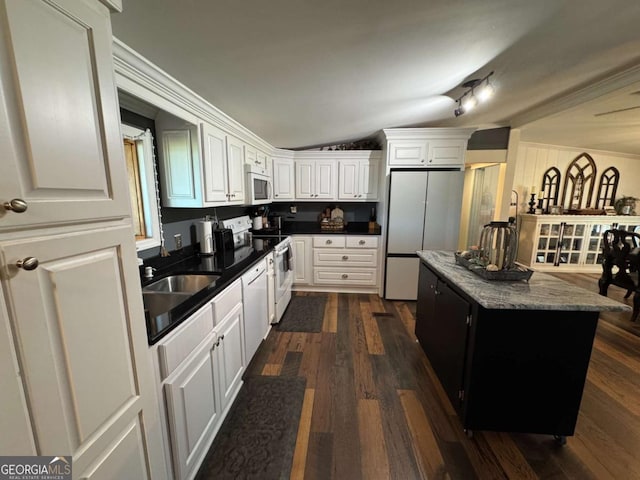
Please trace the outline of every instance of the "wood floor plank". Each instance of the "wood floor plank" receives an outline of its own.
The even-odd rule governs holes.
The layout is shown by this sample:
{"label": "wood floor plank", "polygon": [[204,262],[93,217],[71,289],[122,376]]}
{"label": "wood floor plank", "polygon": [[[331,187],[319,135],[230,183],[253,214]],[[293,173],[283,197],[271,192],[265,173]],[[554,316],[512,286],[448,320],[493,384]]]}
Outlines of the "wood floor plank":
{"label": "wood floor plank", "polygon": [[281,365],[284,361],[292,335],[292,332],[279,332],[277,343],[271,352],[268,358],[267,363],[272,364],[276,364]]}
{"label": "wood floor plank", "polygon": [[298,376],[303,354],[302,352],[288,351],[285,357],[285,359],[280,370],[280,376],[289,377],[293,377]]}
{"label": "wood floor plank", "polygon": [[423,478],[444,478],[447,474],[445,464],[437,442],[433,433],[431,425],[420,403],[416,397],[415,392],[408,390],[398,390],[398,395],[401,402],[412,439],[412,446]]}
{"label": "wood floor plank", "polygon": [[332,292],[328,294],[324,313],[322,331],[326,332],[337,333],[337,310],[338,308],[337,293]]}
{"label": "wood floor plank", "polygon": [[272,364],[266,363],[268,364],[265,364],[261,373],[264,376],[279,376],[281,371],[282,365],[283,364]]}
{"label": "wood floor plank", "polygon": [[372,479],[389,479],[390,475],[386,444],[383,431],[380,407],[378,400],[362,399],[358,400],[358,416],[359,434],[362,454],[361,461],[362,477],[367,480]]}
{"label": "wood floor plank", "polygon": [[315,381],[317,376],[318,362],[318,357],[320,353],[320,346],[322,338],[322,333],[309,333],[307,336],[299,371],[299,375],[305,377],[307,380],[307,386],[310,388],[315,388]]}
{"label": "wood floor plank", "polygon": [[320,351],[317,365],[316,376],[312,384],[316,385],[316,389],[312,421],[312,432],[327,433],[332,432],[333,418],[333,405],[334,399],[333,386],[333,379],[335,375],[336,349],[335,334],[331,333],[323,333],[321,338]]}
{"label": "wood floor plank", "polygon": [[306,388],[299,423],[290,478],[293,480],[300,480],[305,478],[304,473],[308,451],[310,428],[315,393],[314,389]]}
{"label": "wood floor plank", "polygon": [[637,374],[623,365],[610,359],[610,358],[596,350],[592,352],[591,361],[591,366],[597,368],[589,368],[587,375],[587,379],[600,389],[607,393],[613,400],[619,404],[618,408],[626,408],[636,416],[640,416],[640,379]]}
{"label": "wood floor plank", "polygon": [[364,329],[368,352],[370,355],[385,355],[384,347],[378,327],[378,326],[372,315],[370,302],[360,302],[360,311]]}
{"label": "wood floor plank", "polygon": [[309,442],[305,470],[305,480],[331,480],[335,478],[333,474],[333,434],[326,432],[317,432],[311,431],[309,438]]}
{"label": "wood floor plank", "polygon": [[349,303],[349,314],[351,349],[353,360],[353,366],[355,391],[357,399],[373,399],[377,398],[376,389],[371,366],[363,320],[362,321],[360,303],[355,296],[350,298]]}
{"label": "wood floor plank", "polygon": [[369,297],[369,302],[371,305],[371,312],[374,313],[382,313],[386,312],[382,299],[376,294],[370,294]]}
{"label": "wood floor plank", "polygon": [[293,332],[286,350],[290,351],[299,352],[303,352],[306,341],[309,334],[305,332]]}
{"label": "wood floor plank", "polygon": [[406,302],[398,302],[394,305],[396,310],[405,327],[410,338],[415,338],[415,316],[411,312]]}
{"label": "wood floor plank", "polygon": [[515,478],[523,480],[536,480],[538,477],[508,433],[498,432],[484,432],[484,436],[498,460],[502,468],[509,478]]}

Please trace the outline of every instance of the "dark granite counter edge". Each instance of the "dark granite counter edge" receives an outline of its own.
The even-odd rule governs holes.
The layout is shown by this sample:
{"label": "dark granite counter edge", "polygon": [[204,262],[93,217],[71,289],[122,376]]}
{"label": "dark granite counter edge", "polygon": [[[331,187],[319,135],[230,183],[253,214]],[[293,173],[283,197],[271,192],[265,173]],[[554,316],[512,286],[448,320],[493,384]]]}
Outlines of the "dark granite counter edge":
{"label": "dark granite counter edge", "polygon": [[[492,309],[511,309],[585,311],[632,311],[629,306],[572,284],[558,278],[537,271],[529,282],[509,282],[485,280],[455,263],[453,252],[433,251],[418,251],[418,255],[424,263],[485,308]],[[590,302],[585,300],[591,298]]]}

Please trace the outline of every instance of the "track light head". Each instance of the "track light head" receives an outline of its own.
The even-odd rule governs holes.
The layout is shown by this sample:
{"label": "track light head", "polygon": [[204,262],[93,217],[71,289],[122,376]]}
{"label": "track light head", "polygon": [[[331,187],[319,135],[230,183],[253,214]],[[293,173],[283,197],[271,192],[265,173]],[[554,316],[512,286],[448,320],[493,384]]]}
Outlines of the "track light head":
{"label": "track light head", "polygon": [[463,108],[461,107],[459,107],[454,110],[454,113],[456,117],[457,117],[464,114],[465,113]]}
{"label": "track light head", "polygon": [[454,111],[455,116],[457,117],[472,110],[480,102],[484,102],[493,96],[494,90],[493,86],[489,82],[489,78],[493,75],[493,71],[481,79],[472,79],[464,82],[461,86],[467,89],[456,101],[459,105]]}

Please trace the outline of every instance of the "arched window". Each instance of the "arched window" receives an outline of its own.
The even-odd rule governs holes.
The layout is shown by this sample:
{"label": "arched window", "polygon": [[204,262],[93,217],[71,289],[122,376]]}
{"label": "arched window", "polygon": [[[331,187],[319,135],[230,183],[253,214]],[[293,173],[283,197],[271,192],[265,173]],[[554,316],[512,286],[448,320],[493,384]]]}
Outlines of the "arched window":
{"label": "arched window", "polygon": [[595,207],[597,209],[601,209],[607,206],[613,206],[615,199],[620,175],[618,170],[614,167],[608,167],[601,175],[599,183]]}
{"label": "arched window", "polygon": [[552,205],[557,205],[560,185],[561,175],[560,171],[555,167],[551,167],[543,173],[542,188],[543,195],[541,199],[542,203],[541,207],[543,212],[549,212],[549,207]]}
{"label": "arched window", "polygon": [[590,207],[594,186],[597,169],[594,161],[592,157],[586,153],[582,153],[571,162],[567,169],[564,182],[562,198],[562,206],[566,209],[570,209],[575,210]]}

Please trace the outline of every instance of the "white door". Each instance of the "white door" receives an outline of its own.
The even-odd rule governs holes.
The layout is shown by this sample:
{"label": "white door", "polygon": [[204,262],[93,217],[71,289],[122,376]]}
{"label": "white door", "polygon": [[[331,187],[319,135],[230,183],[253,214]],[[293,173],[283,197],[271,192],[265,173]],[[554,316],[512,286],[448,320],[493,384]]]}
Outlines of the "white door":
{"label": "white door", "polygon": [[0,389],[0,428],[0,452],[4,455],[22,456],[27,455],[37,455],[36,448],[33,437],[28,409],[21,378],[20,370],[15,352],[13,338],[4,299],[4,293],[0,287],[0,385],[3,385]]}
{"label": "white door", "polygon": [[417,250],[422,249],[422,243],[427,185],[427,171],[395,171],[391,173],[390,188],[388,232],[388,239],[387,254],[415,254]]}
{"label": "white door", "polygon": [[244,204],[244,169],[243,152],[244,144],[239,140],[234,137],[227,135],[227,161],[228,165],[227,169],[229,190],[229,203]]}
{"label": "white door", "polygon": [[352,201],[357,200],[360,192],[359,186],[360,186],[360,160],[339,160],[339,172],[338,179],[339,177],[338,197],[339,199]]}
{"label": "white door", "polygon": [[423,240],[422,249],[455,251],[458,246],[458,241],[464,179],[464,171],[429,171],[428,178],[426,204],[424,220]]}
{"label": "white door", "polygon": [[294,169],[293,160],[273,158],[273,184],[274,192],[273,196],[274,200],[294,199],[295,195]]}
{"label": "white door", "polygon": [[238,303],[220,324],[220,329],[217,329],[219,341],[216,345],[217,354],[219,363],[221,405],[223,410],[235,395],[241,383],[243,374],[245,367],[243,317],[242,303]]}
{"label": "white door", "polygon": [[[39,453],[43,455],[73,455],[73,468],[79,478],[84,475],[90,478],[106,470],[112,478],[130,478],[131,472],[122,470],[134,461],[136,478],[151,478],[149,455],[162,450],[158,427],[157,410],[138,274],[135,264],[136,248],[128,225],[41,237],[23,238],[0,243],[9,298],[10,312],[18,341],[16,347],[21,360],[24,382],[32,413],[32,422]],[[32,257],[40,263],[34,270],[18,269],[15,264]],[[162,472],[153,472],[153,476],[163,478]]]}
{"label": "white door", "polygon": [[295,160],[295,197],[299,199],[310,199],[315,198],[315,162],[306,160]]}
{"label": "white door", "polygon": [[208,448],[208,442],[221,417],[222,407],[220,397],[217,392],[218,374],[218,356],[215,351],[214,335],[211,339],[165,383],[165,390],[175,474],[178,479],[182,480],[190,476],[191,472],[199,466],[203,450]]}
{"label": "white door", "polygon": [[[294,269],[293,284],[309,284],[313,282],[312,263],[312,237],[297,236],[293,236],[292,241],[294,264]],[[283,260],[276,255],[276,276],[278,283],[282,282],[285,277]],[[276,288],[281,289],[280,284]],[[278,298],[278,291],[275,296]]]}
{"label": "white door", "polygon": [[97,2],[69,1],[47,2],[39,1],[8,0],[0,3],[0,80],[3,92],[0,96],[0,204],[16,199],[25,200],[28,209],[23,213],[8,212],[0,215],[0,228],[26,225],[49,224],[91,218],[120,217],[130,215],[129,197],[126,170],[121,141],[116,91],[114,87],[111,45],[112,40],[108,10]]}
{"label": "white door", "polygon": [[386,265],[386,281],[385,298],[392,300],[417,300],[420,259],[417,257],[388,257]]}
{"label": "white door", "polygon": [[359,199],[370,200],[378,200],[379,171],[380,163],[378,159],[373,159],[371,160],[363,160],[360,162],[359,175]]}
{"label": "white door", "polygon": [[204,123],[201,126],[203,164],[204,170],[204,199],[206,203],[217,202],[225,202],[228,200],[227,193],[227,161],[226,138],[225,133],[221,130],[208,124]]}
{"label": "white door", "polygon": [[337,175],[337,164],[335,160],[315,160],[315,193],[314,198],[319,199],[335,199],[337,195],[337,188],[338,184]]}

